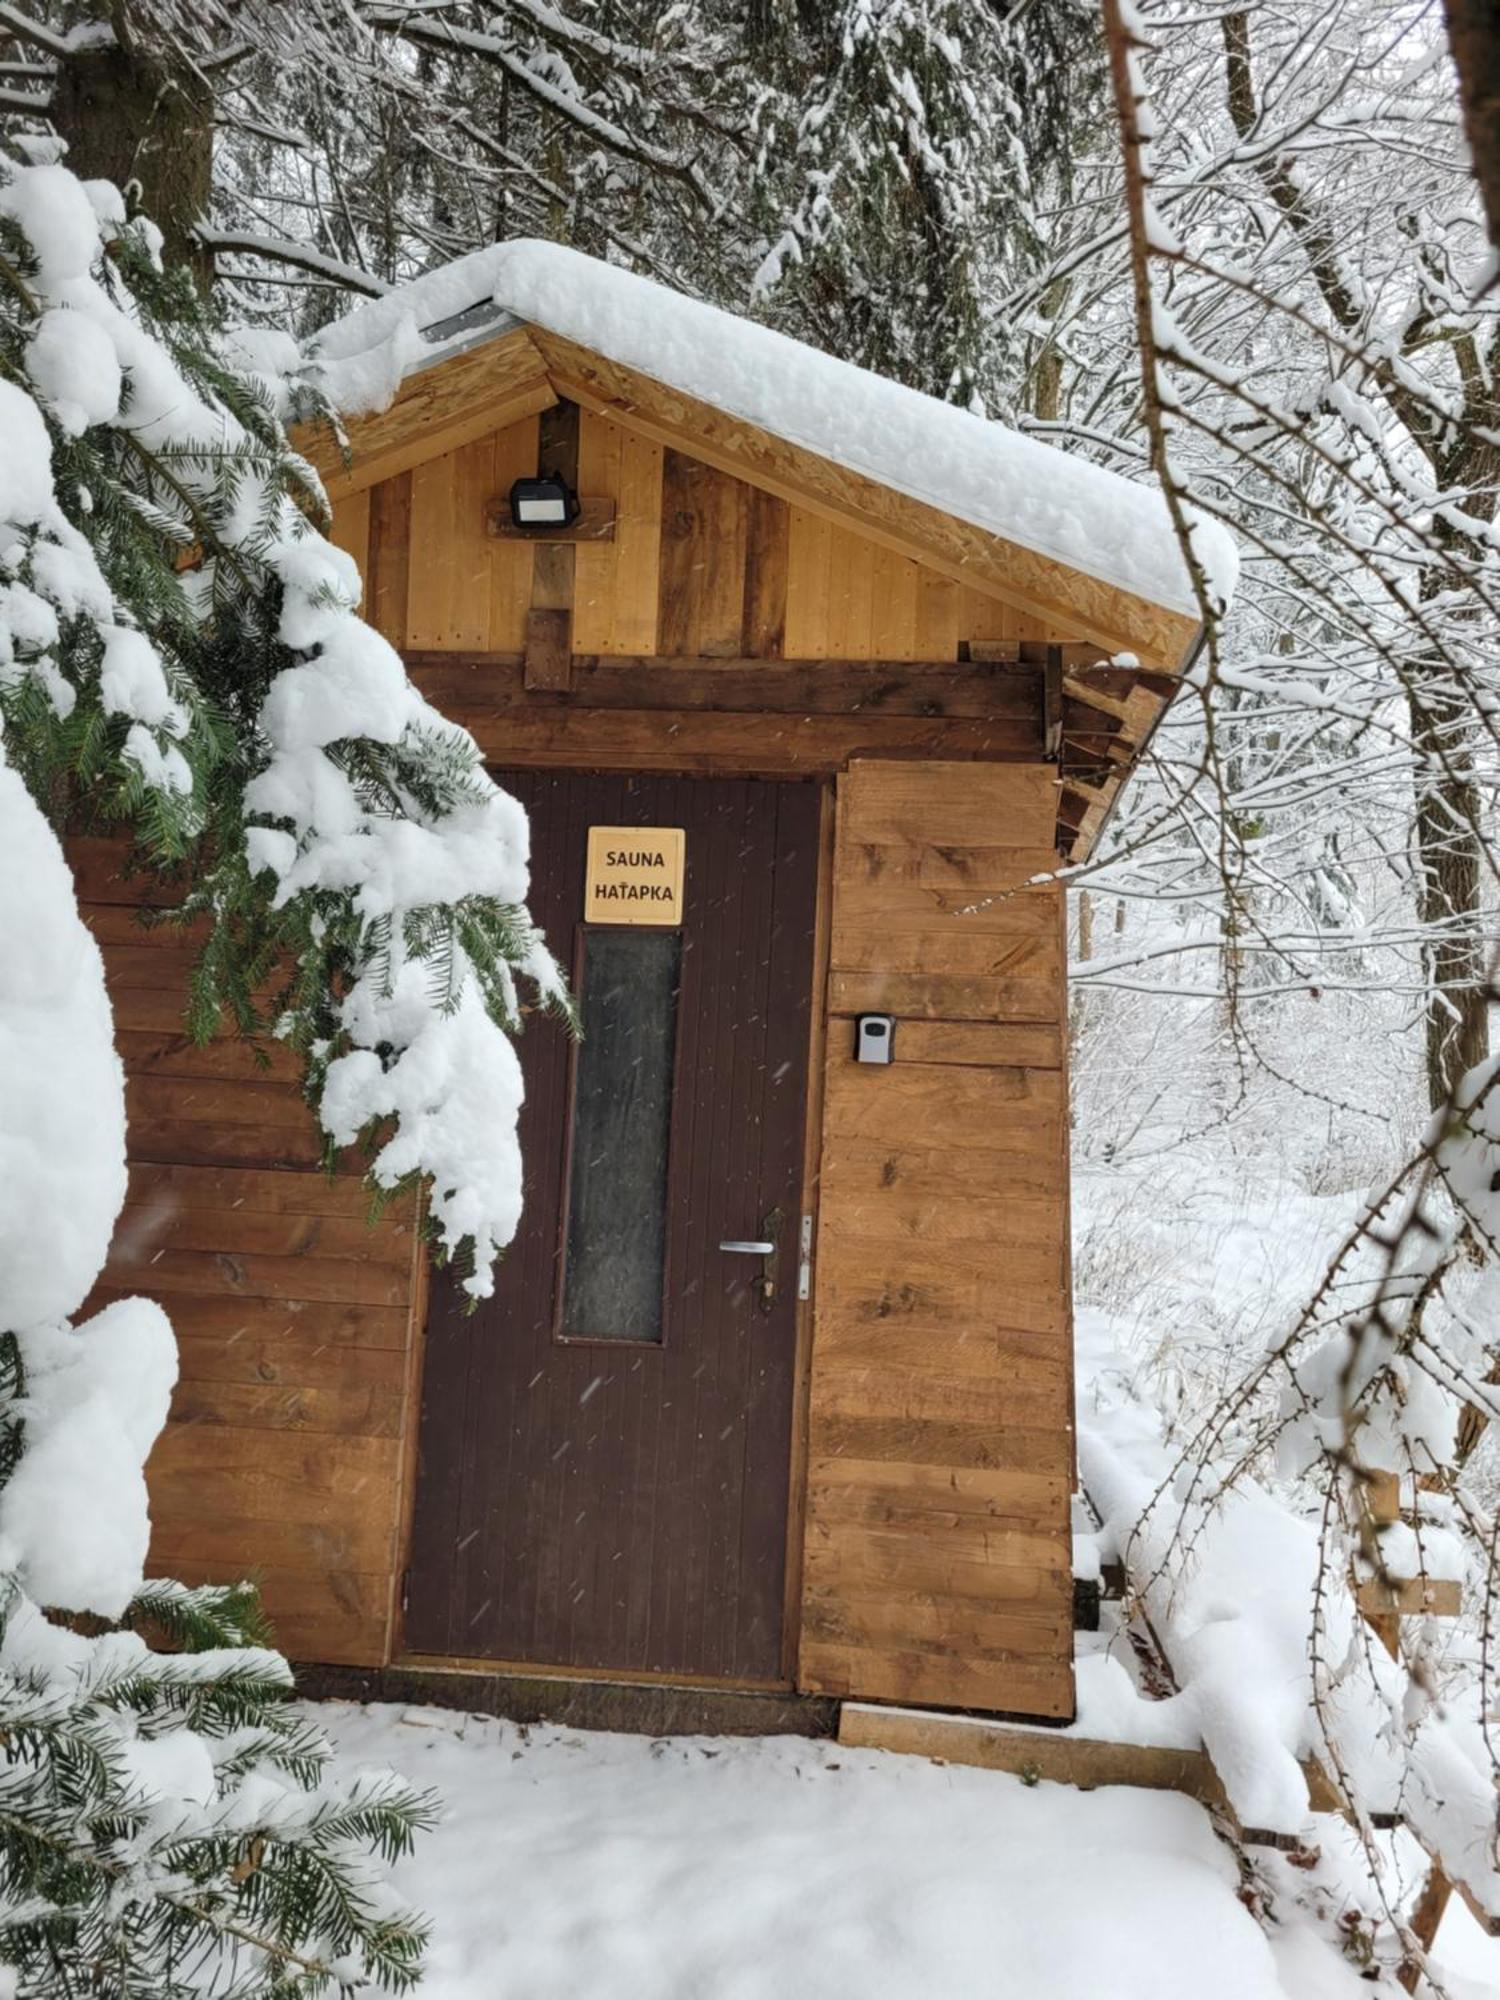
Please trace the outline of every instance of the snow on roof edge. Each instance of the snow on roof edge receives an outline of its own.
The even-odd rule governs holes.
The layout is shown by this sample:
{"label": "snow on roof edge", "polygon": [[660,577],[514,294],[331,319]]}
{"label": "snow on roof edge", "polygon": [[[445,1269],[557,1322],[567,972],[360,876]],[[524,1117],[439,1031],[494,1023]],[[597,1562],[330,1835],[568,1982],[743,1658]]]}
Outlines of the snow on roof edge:
{"label": "snow on roof edge", "polygon": [[[471,253],[357,308],[317,335],[315,357],[330,363],[330,389],[342,404],[366,382],[390,380],[379,351],[396,347],[402,376],[424,369],[518,321],[535,324],[893,490],[1172,611],[1196,618],[1198,606],[1164,498],[1157,490],[824,353],[775,331],[567,247],[518,238]],[[1218,522],[1199,515],[1193,526],[1196,553],[1212,589],[1228,606],[1239,564],[1234,540]],[[475,313],[488,300],[499,310],[496,326],[475,325]]]}

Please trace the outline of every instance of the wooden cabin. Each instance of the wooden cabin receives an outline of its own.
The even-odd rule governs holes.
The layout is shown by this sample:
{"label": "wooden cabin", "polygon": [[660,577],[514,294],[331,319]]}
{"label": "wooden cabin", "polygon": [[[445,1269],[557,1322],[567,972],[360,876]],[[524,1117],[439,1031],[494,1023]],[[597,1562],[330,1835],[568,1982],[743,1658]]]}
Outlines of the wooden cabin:
{"label": "wooden cabin", "polygon": [[[304,442],[328,486],[336,540],[362,563],[368,612],[432,702],[467,727],[532,816],[535,914],[573,977],[586,1038],[539,1017],[524,1032],[526,1214],[491,1301],[467,1317],[428,1259],[411,1202],[369,1227],[357,1160],[330,1180],[288,1059],[229,1039],[197,1049],[181,1027],[191,943],[136,921],[152,885],[121,881],[111,848],[74,843],[85,909],[103,945],[129,1079],[130,1197],[100,1297],[144,1289],[167,1305],[181,1339],[182,1382],[150,1469],[156,1568],[194,1581],[257,1573],[282,1645],[298,1661],[769,1690],[1065,1719],[1072,1713],[1071,1428],[1065,898],[1037,876],[1085,856],[1196,643],[1199,627],[1162,506],[1150,492],[567,251],[513,244],[360,310],[329,337],[331,375],[401,331],[402,380],[387,408]],[[513,481],[556,473],[580,496],[576,520],[528,532],[511,517]]]}

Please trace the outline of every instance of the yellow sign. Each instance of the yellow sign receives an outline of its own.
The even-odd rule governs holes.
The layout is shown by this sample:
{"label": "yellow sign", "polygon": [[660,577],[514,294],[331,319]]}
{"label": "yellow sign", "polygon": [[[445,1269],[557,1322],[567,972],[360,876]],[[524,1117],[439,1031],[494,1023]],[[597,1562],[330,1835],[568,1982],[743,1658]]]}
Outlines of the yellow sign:
{"label": "yellow sign", "polygon": [[589,828],[584,920],[591,923],[674,925],[681,924],[685,855],[685,831],[680,828],[602,827]]}

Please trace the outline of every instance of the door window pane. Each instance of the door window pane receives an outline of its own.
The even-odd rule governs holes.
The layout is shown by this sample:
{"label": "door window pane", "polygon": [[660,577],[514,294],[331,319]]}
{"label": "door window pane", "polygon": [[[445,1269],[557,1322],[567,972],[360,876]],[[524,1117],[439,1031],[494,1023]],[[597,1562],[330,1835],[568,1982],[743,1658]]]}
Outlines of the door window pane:
{"label": "door window pane", "polygon": [[585,931],[580,997],[582,1036],[576,1055],[569,1207],[563,1289],[562,1332],[568,1336],[658,1342],[662,1339],[667,1163],[681,960],[681,932],[635,928]]}

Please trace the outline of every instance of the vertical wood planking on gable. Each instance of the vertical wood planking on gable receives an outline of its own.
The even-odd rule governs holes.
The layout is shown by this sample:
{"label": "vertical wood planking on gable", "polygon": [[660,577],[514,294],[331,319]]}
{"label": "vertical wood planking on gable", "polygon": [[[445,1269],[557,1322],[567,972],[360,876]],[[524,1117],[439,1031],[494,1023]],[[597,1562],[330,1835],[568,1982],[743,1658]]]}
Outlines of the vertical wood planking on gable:
{"label": "vertical wood planking on gable", "polygon": [[335,506],[329,537],[334,544],[354,558],[365,581],[365,604],[369,604],[369,570],[371,511],[371,490],[365,489]]}
{"label": "vertical wood planking on gable", "polygon": [[407,643],[415,649],[480,650],[490,646],[489,602],[492,541],[487,531],[483,507],[494,491],[495,441],[489,437],[416,467],[413,472],[411,534],[414,557],[409,590]]}
{"label": "vertical wood planking on gable", "polygon": [[[534,546],[524,541],[489,537],[488,608],[488,645],[491,650],[516,653],[524,649],[527,614],[531,603],[535,554]],[[507,494],[515,479],[535,475],[538,463],[539,419],[533,415],[510,426],[495,435],[491,488],[485,500]]]}
{"label": "vertical wood planking on gable", "polygon": [[[604,654],[612,650],[617,574],[617,556],[614,542],[579,545],[576,551],[573,614],[573,645],[579,653]],[[619,491],[622,429],[585,410],[579,416],[578,461],[578,490],[581,497],[615,496]],[[616,536],[620,533],[617,507]]]}
{"label": "vertical wood planking on gable", "polygon": [[[412,475],[407,471],[371,489],[369,541],[369,573],[366,586],[366,612],[378,631],[398,650],[406,645],[411,555],[411,509]],[[336,520],[345,503],[340,503],[335,512]]]}
{"label": "vertical wood planking on gable", "polygon": [[924,566],[917,566],[914,619],[915,658],[936,661],[957,659],[960,634],[961,587],[950,579]]}
{"label": "vertical wood planking on gable", "polygon": [[[593,412],[582,411],[579,434],[579,491],[616,503],[613,540],[569,545],[575,568],[573,652],[604,657],[956,660],[962,642],[1005,644],[1058,638],[1032,617],[688,456],[641,438]],[[338,504],[334,538],[357,555],[368,546],[367,603],[372,619],[391,641],[415,651],[522,652],[539,545],[487,533],[486,506],[538,463],[539,421],[533,416]]]}
{"label": "vertical wood planking on gable", "polygon": [[746,524],[748,489],[743,482],[675,451],[666,451],[663,466],[659,645],[664,656],[688,658],[740,657],[744,650]]}
{"label": "vertical wood planking on gable", "polygon": [[1022,636],[1023,624],[1027,636],[1031,636],[1037,621],[1026,617],[1014,608],[972,589],[963,589],[962,594],[961,635],[964,639],[988,643],[1016,641]]}
{"label": "vertical wood planking on gable", "polygon": [[653,654],[660,650],[658,638],[660,556],[664,453],[661,445],[624,432],[621,438],[616,520],[614,605],[609,652],[624,655]]}
{"label": "vertical wood planking on gable", "polygon": [[785,656],[796,660],[837,657],[829,643],[830,547],[835,531],[826,518],[793,505],[789,512],[789,546],[785,640]]}
{"label": "vertical wood planking on gable", "polygon": [[[809,1397],[809,1477],[799,1686],[813,1692],[1064,1717],[1073,1712],[1069,1515],[1072,1434],[1064,1085],[1060,1049],[1066,1006],[1055,891],[1024,888],[1050,853],[1057,798],[1051,766],[855,760],[838,782],[814,1336]],[[896,1012],[895,1062],[886,1068],[853,1061],[853,1014]]]}
{"label": "vertical wood planking on gable", "polygon": [[[418,651],[519,651],[523,647],[535,552],[528,542],[490,536],[486,516],[488,504],[536,466],[538,420],[534,416],[427,463],[373,489],[371,545],[374,588],[369,597],[376,623],[392,643]],[[359,497],[339,503],[338,518]]]}
{"label": "vertical wood planking on gable", "polygon": [[577,545],[574,618],[575,650],[583,654],[649,656],[658,650],[657,626],[662,512],[663,449],[586,410],[580,417],[579,490],[584,497],[614,499],[616,510],[613,541]]}
{"label": "vertical wood planking on gable", "polygon": [[873,657],[873,602],[877,547],[872,541],[842,529],[835,528],[829,544],[830,568],[828,596],[828,644],[831,658],[867,659]]}
{"label": "vertical wood planking on gable", "polygon": [[873,658],[888,660],[910,660],[919,657],[917,639],[918,566],[910,560],[887,550],[877,549],[872,586],[871,609],[871,649]]}
{"label": "vertical wood planking on gable", "polygon": [[790,507],[779,498],[753,488],[748,490],[744,623],[745,652],[750,657],[773,659],[785,656],[789,563]]}

